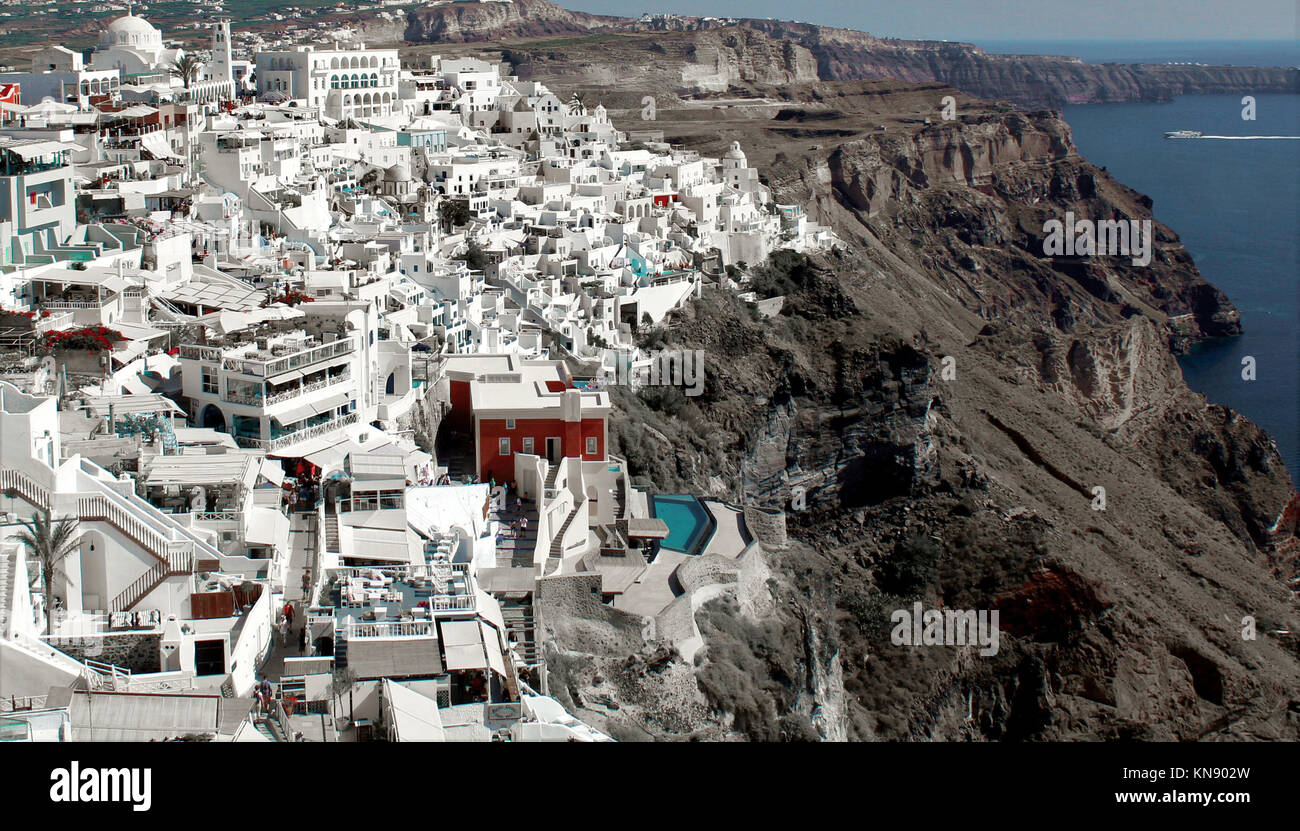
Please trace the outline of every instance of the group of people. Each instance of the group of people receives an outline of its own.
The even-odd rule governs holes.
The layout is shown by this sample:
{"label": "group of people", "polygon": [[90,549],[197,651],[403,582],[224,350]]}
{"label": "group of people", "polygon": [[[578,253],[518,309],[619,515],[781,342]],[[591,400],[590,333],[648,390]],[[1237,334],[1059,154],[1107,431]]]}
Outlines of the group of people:
{"label": "group of people", "polygon": [[[293,631],[294,609],[292,602],[285,602],[280,619],[279,628],[282,647],[288,648],[290,644],[290,637]],[[308,625],[305,620],[298,630],[298,647],[300,655],[306,655],[308,647]],[[304,588],[310,578],[304,573]]]}

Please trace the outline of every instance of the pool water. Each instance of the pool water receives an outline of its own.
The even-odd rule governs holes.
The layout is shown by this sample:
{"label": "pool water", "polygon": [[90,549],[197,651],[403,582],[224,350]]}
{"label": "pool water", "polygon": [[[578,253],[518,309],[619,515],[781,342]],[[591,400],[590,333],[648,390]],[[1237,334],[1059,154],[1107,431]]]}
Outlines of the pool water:
{"label": "pool water", "polygon": [[699,499],[690,495],[669,495],[652,495],[651,502],[652,514],[665,522],[669,529],[669,535],[661,543],[661,548],[685,554],[698,554],[705,539],[711,532],[710,514]]}

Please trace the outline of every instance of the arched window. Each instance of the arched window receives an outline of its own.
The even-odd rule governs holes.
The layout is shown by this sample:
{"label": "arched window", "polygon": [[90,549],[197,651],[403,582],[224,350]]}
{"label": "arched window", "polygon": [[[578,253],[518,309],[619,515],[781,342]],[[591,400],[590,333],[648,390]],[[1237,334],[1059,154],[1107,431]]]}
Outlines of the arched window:
{"label": "arched window", "polygon": [[338,75],[332,75],[330,81],[330,89],[336,89],[340,88]]}
{"label": "arched window", "polygon": [[371,73],[369,77],[370,83],[368,84],[372,87],[378,87],[378,77],[376,73]]}
{"label": "arched window", "polygon": [[331,69],[335,69],[339,68],[339,58],[335,57],[331,59],[330,66]]}

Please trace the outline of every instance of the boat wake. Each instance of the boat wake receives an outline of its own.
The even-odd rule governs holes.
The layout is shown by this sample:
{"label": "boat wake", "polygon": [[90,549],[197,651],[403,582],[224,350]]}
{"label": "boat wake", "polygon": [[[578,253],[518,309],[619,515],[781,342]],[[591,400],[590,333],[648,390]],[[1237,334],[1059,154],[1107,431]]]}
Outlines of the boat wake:
{"label": "boat wake", "polygon": [[1227,136],[1203,135],[1198,138],[1207,139],[1234,140],[1300,140],[1300,136]]}

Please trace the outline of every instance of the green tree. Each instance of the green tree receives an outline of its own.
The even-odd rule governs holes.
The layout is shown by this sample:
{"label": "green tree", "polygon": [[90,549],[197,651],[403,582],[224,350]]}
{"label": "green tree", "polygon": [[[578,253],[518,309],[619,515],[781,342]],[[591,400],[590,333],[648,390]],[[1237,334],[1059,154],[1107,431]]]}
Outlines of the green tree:
{"label": "green tree", "polygon": [[37,561],[43,584],[46,623],[45,634],[51,634],[53,619],[54,578],[63,574],[62,563],[77,547],[79,537],[76,533],[75,519],[68,517],[53,521],[48,510],[42,507],[32,519],[21,521],[23,528],[16,536],[33,559]]}
{"label": "green tree", "polygon": [[168,71],[171,76],[181,79],[186,90],[190,90],[191,84],[197,74],[201,64],[198,58],[191,54],[183,54],[176,58]]}
{"label": "green tree", "polygon": [[465,254],[463,258],[469,268],[477,271],[481,271],[487,266],[487,258],[481,246],[477,240],[472,239],[468,242]]}

